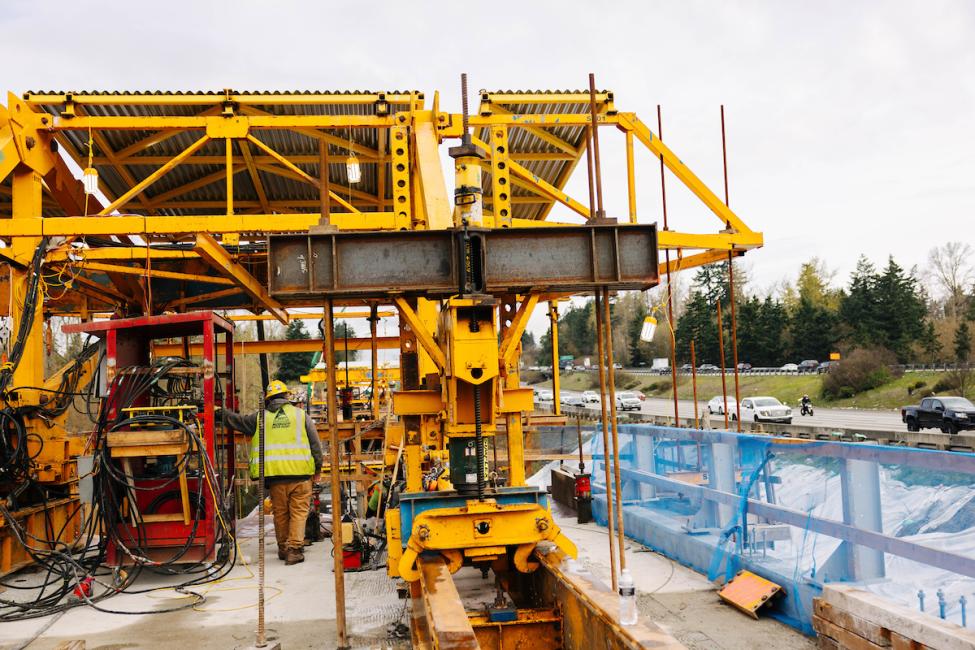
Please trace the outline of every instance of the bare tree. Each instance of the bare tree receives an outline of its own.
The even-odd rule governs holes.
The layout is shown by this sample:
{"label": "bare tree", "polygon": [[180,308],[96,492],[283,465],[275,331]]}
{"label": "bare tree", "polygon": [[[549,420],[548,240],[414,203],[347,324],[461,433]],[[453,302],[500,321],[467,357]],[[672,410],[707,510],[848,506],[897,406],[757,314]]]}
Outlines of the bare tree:
{"label": "bare tree", "polygon": [[975,252],[969,244],[960,242],[949,242],[934,248],[929,252],[928,261],[934,279],[945,298],[946,315],[952,318],[957,317],[964,304],[965,298],[965,290],[975,279],[975,269],[970,261]]}

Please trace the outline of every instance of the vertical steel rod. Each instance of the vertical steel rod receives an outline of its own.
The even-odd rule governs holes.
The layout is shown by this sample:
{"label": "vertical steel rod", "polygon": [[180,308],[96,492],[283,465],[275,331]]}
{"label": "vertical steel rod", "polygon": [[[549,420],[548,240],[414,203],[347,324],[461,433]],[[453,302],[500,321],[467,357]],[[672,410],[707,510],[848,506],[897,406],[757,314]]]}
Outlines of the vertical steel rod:
{"label": "vertical steel rod", "polygon": [[600,387],[600,398],[604,469],[607,504],[607,523],[609,542],[612,587],[614,594],[618,589],[616,562],[616,556],[614,547],[615,509],[613,494],[613,481],[610,469],[610,459],[612,455],[609,437],[609,424],[607,420],[606,389],[606,375],[604,365],[605,351],[604,353],[603,319],[601,305],[601,291],[597,288],[595,292],[595,307],[597,325],[596,329],[598,360],[597,364]]}
{"label": "vertical steel rod", "polygon": [[374,303],[370,305],[370,342],[372,377],[371,386],[372,418],[376,421],[379,417],[379,402],[377,389],[378,387],[378,357],[377,334],[378,310],[378,305]]}
{"label": "vertical steel rod", "polygon": [[690,349],[692,372],[693,407],[694,409],[694,427],[699,429],[698,410],[698,399],[696,377],[696,356],[695,341],[692,339],[690,343]]}
{"label": "vertical steel rod", "polygon": [[265,622],[265,516],[264,508],[265,492],[265,441],[264,428],[265,412],[264,391],[260,390],[258,394],[257,428],[256,432],[259,437],[258,518],[258,614],[256,646],[262,648],[267,646]]}
{"label": "vertical steel rod", "polygon": [[[679,413],[677,383],[676,354],[676,344],[673,311],[673,300],[669,249],[665,249],[665,258],[667,282],[668,318],[671,341],[671,359],[672,393],[674,409],[674,416],[675,426],[679,427]],[[665,175],[665,166],[662,154],[660,158],[660,168],[663,220],[663,230],[669,230],[666,196]],[[658,127],[658,136],[662,141],[662,114],[661,107],[658,103],[657,107]]]}
{"label": "vertical steel rod", "polygon": [[332,535],[336,606],[336,619],[338,648],[348,648],[346,620],[342,527],[343,506],[341,493],[340,460],[337,418],[335,347],[334,304],[332,299],[327,299],[324,316],[325,324],[325,351],[327,371],[327,391],[326,400],[329,431],[330,473],[332,513]]}
{"label": "vertical steel rod", "polygon": [[740,408],[740,387],[738,367],[737,331],[734,283],[733,262],[733,253],[729,251],[728,263],[729,281],[729,298],[731,306],[731,339],[734,369],[734,377],[736,404],[737,430],[740,434],[742,427]]}
{"label": "vertical steel rod", "polygon": [[723,323],[720,296],[716,302],[717,310],[717,323],[718,331],[719,353],[721,361],[721,374],[723,402],[722,408],[724,416],[724,421],[725,429],[729,428],[729,419],[727,404],[727,391],[726,382],[725,359],[723,336]]}
{"label": "vertical steel rod", "polygon": [[623,498],[621,486],[620,452],[615,385],[615,376],[611,313],[608,287],[603,287],[603,325],[606,342],[606,363],[608,371],[608,381],[612,434],[614,479],[616,494],[617,535],[620,572],[626,568],[624,538],[623,513]]}
{"label": "vertical steel rod", "polygon": [[576,421],[576,425],[578,442],[579,460],[579,473],[585,473],[585,467],[583,445],[583,437],[581,425],[581,419],[577,414]]}
{"label": "vertical steel rod", "polygon": [[637,224],[637,211],[635,178],[634,155],[634,148],[633,135],[632,131],[627,131],[625,137],[625,143],[627,174],[628,202],[630,223]]}
{"label": "vertical steel rod", "polygon": [[589,204],[589,215],[588,222],[593,222],[596,218],[595,184],[593,163],[592,146],[593,125],[588,125],[586,133],[586,148],[587,170],[588,182]]}
{"label": "vertical steel rod", "polygon": [[[731,307],[731,329],[736,405],[737,430],[740,434],[742,430],[740,407],[740,384],[738,362],[736,306],[734,283],[733,260],[733,251],[728,251],[729,296]],[[720,109],[721,117],[721,129],[725,200],[726,206],[729,206],[728,176],[726,136],[724,106],[722,104]]]}
{"label": "vertical steel rod", "polygon": [[557,301],[549,301],[549,312],[551,332],[552,354],[553,388],[553,411],[555,415],[561,415],[560,392],[560,377],[559,356],[558,333],[558,310]]}
{"label": "vertical steel rod", "polygon": [[600,155],[598,135],[598,117],[596,105],[596,95],[594,74],[590,72],[589,77],[592,144],[597,207],[596,218],[605,218],[601,180],[601,172]]}

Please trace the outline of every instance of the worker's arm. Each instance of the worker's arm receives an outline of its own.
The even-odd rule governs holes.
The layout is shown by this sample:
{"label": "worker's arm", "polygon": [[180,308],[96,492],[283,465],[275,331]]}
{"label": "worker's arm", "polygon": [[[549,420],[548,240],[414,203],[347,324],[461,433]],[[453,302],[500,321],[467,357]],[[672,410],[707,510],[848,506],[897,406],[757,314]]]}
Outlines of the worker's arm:
{"label": "worker's arm", "polygon": [[258,416],[257,412],[247,415],[243,415],[225,408],[222,414],[227,427],[250,436],[253,436],[256,432]]}
{"label": "worker's arm", "polygon": [[321,442],[315,425],[311,417],[308,413],[304,413],[306,431],[310,449],[315,465],[315,475],[317,477],[321,470],[323,461],[323,455]]}

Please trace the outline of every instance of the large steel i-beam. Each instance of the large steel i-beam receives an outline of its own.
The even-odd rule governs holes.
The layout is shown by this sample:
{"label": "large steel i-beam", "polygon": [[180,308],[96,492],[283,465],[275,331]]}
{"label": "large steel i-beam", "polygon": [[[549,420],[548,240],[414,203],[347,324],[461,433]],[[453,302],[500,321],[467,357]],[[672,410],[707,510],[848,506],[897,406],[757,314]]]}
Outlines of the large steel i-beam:
{"label": "large steel i-beam", "polygon": [[271,296],[282,301],[328,297],[339,298],[375,297],[397,295],[444,297],[459,293],[464,273],[462,251],[470,240],[479,260],[477,282],[484,294],[527,294],[535,292],[585,293],[601,287],[613,290],[643,290],[658,284],[656,227],[652,224],[601,224],[597,225],[506,229],[372,232],[332,232],[316,234],[271,236],[269,243],[268,274]]}

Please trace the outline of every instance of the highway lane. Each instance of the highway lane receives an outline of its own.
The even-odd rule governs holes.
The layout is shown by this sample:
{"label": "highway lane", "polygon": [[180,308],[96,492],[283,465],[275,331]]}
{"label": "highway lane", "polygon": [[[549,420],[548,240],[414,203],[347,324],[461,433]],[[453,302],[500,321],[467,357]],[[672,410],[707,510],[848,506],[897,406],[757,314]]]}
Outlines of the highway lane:
{"label": "highway lane", "polygon": [[[798,410],[794,408],[793,424],[797,424],[813,426],[861,429],[872,431],[906,431],[906,427],[901,421],[899,411],[890,410],[843,409],[819,408],[814,405],[814,416],[800,416]],[[655,398],[648,398],[642,402],[641,412],[653,415],[673,415],[673,401],[669,399]],[[693,417],[693,400],[678,400],[678,410],[681,417]],[[698,407],[699,417],[703,417],[707,402],[713,396],[708,396],[699,400]],[[713,427],[723,422],[723,415],[715,414],[711,416]],[[580,391],[563,391],[564,395],[580,395]],[[587,408],[599,411],[599,404],[587,404]]]}

